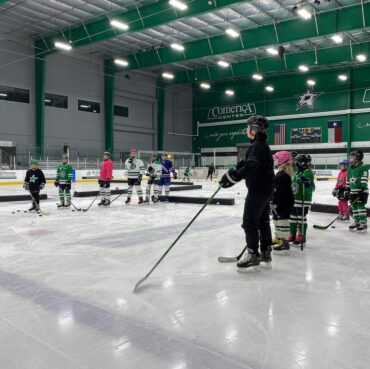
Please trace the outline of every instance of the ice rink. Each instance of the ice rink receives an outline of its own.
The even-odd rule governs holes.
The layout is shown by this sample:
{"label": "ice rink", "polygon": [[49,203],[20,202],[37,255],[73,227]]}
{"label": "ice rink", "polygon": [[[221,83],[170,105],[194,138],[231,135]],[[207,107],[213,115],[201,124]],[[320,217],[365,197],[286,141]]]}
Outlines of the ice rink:
{"label": "ice rink", "polygon": [[[163,203],[147,206],[136,206],[136,196],[130,206],[123,206],[123,196],[108,209],[93,207],[86,213],[55,209],[57,190],[48,184],[49,201],[42,202],[42,208],[51,214],[42,217],[22,211],[29,208],[29,203],[0,203],[1,230],[0,277],[0,369],[7,369],[248,369],[368,369],[370,365],[370,238],[368,234],[348,233],[348,224],[337,223],[335,229],[314,230],[312,224],[327,224],[336,215],[316,213],[309,214],[308,244],[305,250],[292,249],[289,255],[273,255],[273,270],[239,274],[234,264],[218,264],[218,255],[237,255],[245,245],[244,236],[240,226],[246,189],[242,182],[231,189],[221,191],[218,197],[236,197],[236,206],[209,206],[188,231],[137,293],[132,292],[135,283],[146,274],[199,209],[201,205]],[[314,202],[337,203],[330,193],[335,182],[318,182]],[[216,183],[203,183],[203,190],[177,193],[192,196],[210,196],[217,187]],[[19,186],[0,186],[0,194],[25,193]],[[93,198],[75,198],[73,203],[86,208]],[[77,184],[79,190],[96,188],[96,184]],[[124,184],[113,187],[127,188]]]}

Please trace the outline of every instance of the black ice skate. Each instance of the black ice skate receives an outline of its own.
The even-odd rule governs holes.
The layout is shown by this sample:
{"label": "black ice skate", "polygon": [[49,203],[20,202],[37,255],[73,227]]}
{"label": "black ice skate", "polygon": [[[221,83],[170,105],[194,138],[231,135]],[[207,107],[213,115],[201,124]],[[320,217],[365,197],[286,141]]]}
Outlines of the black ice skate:
{"label": "black ice skate", "polygon": [[350,231],[355,231],[360,226],[360,222],[355,221],[355,222],[350,225],[349,228]]}
{"label": "black ice skate", "polygon": [[158,201],[158,197],[153,195],[152,195],[151,199],[153,203],[157,203]]}
{"label": "black ice skate", "polygon": [[284,253],[288,254],[288,250],[290,250],[290,247],[289,242],[290,241],[281,239],[280,243],[277,245],[273,247],[273,249],[274,253],[279,254]]}
{"label": "black ice skate", "polygon": [[30,212],[38,210],[37,209],[37,208],[34,203],[33,205],[32,203],[32,207],[29,209],[27,210]]}
{"label": "black ice skate", "polygon": [[61,202],[57,204],[57,208],[59,209],[64,207],[64,202]]}
{"label": "black ice skate", "polygon": [[271,253],[271,247],[269,247],[268,250],[264,251],[262,251],[260,258],[259,256],[260,263],[264,263],[260,266],[263,266],[268,269],[272,269],[272,263],[271,265],[272,260]]}
{"label": "black ice skate", "polygon": [[104,205],[106,201],[107,200],[103,199],[96,205],[100,206],[104,206]]}
{"label": "black ice skate", "polygon": [[253,270],[255,271],[259,271],[260,269],[259,267],[260,261],[259,257],[253,254],[253,252],[251,249],[247,249],[246,253],[244,254],[242,258],[237,264],[237,271],[240,272],[248,272]]}
{"label": "black ice skate", "polygon": [[367,223],[362,223],[362,221],[358,227],[357,226],[357,231],[359,232],[363,232],[367,231]]}
{"label": "black ice skate", "polygon": [[103,207],[107,207],[110,206],[111,201],[109,200],[105,200],[103,204]]}

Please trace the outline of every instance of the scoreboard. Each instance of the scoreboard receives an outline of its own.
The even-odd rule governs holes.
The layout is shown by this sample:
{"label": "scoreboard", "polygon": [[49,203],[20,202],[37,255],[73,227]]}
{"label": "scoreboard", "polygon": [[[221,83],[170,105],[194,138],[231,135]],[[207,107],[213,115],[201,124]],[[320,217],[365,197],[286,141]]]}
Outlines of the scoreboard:
{"label": "scoreboard", "polygon": [[309,128],[292,128],[291,131],[291,144],[301,144],[318,143],[322,143],[322,128],[320,127],[311,127]]}

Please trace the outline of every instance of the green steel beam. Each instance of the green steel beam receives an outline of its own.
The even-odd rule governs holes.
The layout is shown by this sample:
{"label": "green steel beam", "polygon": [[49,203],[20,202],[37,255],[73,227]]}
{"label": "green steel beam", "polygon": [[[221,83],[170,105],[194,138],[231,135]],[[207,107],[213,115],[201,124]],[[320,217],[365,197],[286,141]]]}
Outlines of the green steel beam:
{"label": "green steel beam", "polygon": [[[70,29],[64,29],[57,33],[45,38],[37,40],[37,45],[40,53],[52,53],[57,51],[54,46],[54,41],[69,41],[74,48],[115,38],[120,35],[136,32],[174,22],[181,19],[197,16],[205,13],[214,11],[236,4],[245,2],[251,0],[219,0],[215,1],[203,0],[197,0],[187,1],[188,9],[183,11],[177,10],[169,4],[169,0],[161,0],[156,3],[151,4],[132,10],[116,14],[110,17],[104,16],[104,18]],[[125,31],[121,31],[117,29],[113,29],[109,22],[112,18],[123,22],[129,25],[129,30]]]}
{"label": "green steel beam", "polygon": [[231,64],[231,68],[223,69],[219,67],[203,68],[191,71],[183,71],[175,73],[175,78],[170,82],[165,82],[167,84],[196,83],[202,81],[214,81],[232,78],[238,78],[247,76],[258,72],[263,74],[284,72],[297,70],[299,65],[303,64],[309,66],[319,67],[342,63],[356,62],[354,59],[357,54],[363,53],[370,57],[370,43],[363,43],[361,44],[343,45],[322,49],[313,50],[287,54],[285,58],[286,66],[283,59],[272,57],[260,58]]}
{"label": "green steel beam", "polygon": [[370,2],[363,4],[364,14],[362,14],[362,4],[318,14],[309,20],[293,19],[280,22],[275,25],[271,24],[255,28],[241,30],[239,38],[231,39],[228,35],[224,34],[204,39],[189,42],[184,44],[185,52],[178,52],[170,47],[166,47],[159,49],[135,54],[124,57],[129,63],[129,67],[125,68],[115,66],[117,72],[124,70],[144,68],[186,61],[214,55],[220,55],[232,52],[247,50],[279,44],[283,44],[323,36],[370,27]]}
{"label": "green steel beam", "polygon": [[109,65],[109,64],[105,63],[104,70],[104,103],[105,125],[105,150],[110,151],[113,158],[114,144],[114,102],[115,80],[115,75]]}
{"label": "green steel beam", "polygon": [[157,99],[158,109],[157,116],[158,126],[157,133],[158,131],[157,142],[157,150],[159,151],[163,151],[164,145],[164,137],[165,115],[165,97],[166,91],[165,89],[166,87],[162,80],[158,79],[157,82]]}
{"label": "green steel beam", "polygon": [[46,64],[46,58],[35,57],[35,112],[36,134],[36,145],[38,153],[41,158],[44,156],[44,138],[45,104],[45,86]]}
{"label": "green steel beam", "polygon": [[10,0],[0,0],[0,5],[5,3],[9,1]]}

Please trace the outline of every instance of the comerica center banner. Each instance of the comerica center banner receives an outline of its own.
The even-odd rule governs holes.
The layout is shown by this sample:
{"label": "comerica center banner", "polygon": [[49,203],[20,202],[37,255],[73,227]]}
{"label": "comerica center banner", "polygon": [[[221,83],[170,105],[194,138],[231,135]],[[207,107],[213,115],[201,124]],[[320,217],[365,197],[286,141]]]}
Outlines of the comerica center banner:
{"label": "comerica center banner", "polygon": [[[349,138],[353,141],[370,141],[370,92],[370,67],[353,68],[351,82],[338,82],[338,74],[343,71],[333,70],[313,72],[310,76],[317,84],[313,87],[307,88],[307,77],[300,74],[270,77],[268,83],[274,86],[274,92],[268,94],[264,88],[264,83],[259,83],[244,79],[230,82],[214,83],[211,90],[206,91],[199,89],[195,90],[194,121],[200,136],[194,138],[194,150],[198,152],[203,148],[231,147],[248,142],[245,122],[249,116],[256,114],[264,115],[270,118],[269,139],[270,144],[281,145],[295,143],[303,144],[316,143],[336,143],[347,142]],[[233,89],[235,93],[232,97],[225,94],[225,89]]]}

